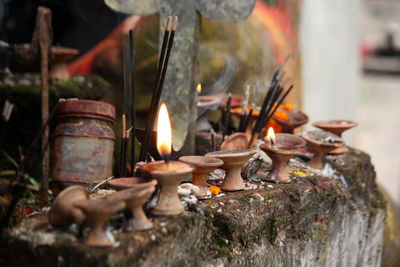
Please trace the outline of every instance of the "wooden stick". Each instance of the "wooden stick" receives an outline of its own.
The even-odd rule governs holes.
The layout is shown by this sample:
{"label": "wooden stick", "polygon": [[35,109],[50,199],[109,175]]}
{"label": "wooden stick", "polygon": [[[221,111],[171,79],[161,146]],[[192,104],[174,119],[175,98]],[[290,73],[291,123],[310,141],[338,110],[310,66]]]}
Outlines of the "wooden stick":
{"label": "wooden stick", "polygon": [[223,134],[222,139],[223,141],[225,137],[228,133],[229,122],[230,118],[231,104],[232,96],[230,92],[229,94],[226,103],[224,119]]}
{"label": "wooden stick", "polygon": [[122,114],[122,120],[121,118],[122,123],[121,140],[120,150],[119,167],[119,177],[125,177],[125,174],[124,176],[126,166],[125,163],[126,163],[125,159],[126,139],[126,115],[124,114]]}
{"label": "wooden stick", "polygon": [[[132,133],[131,138],[131,170],[130,175],[132,176],[134,175],[135,159],[135,143],[136,121],[136,111],[135,98],[136,100],[135,91],[135,80],[136,82],[135,75],[135,35],[134,33],[131,29],[129,32],[130,61],[129,59],[130,73],[130,77],[131,105],[131,129]],[[129,133],[128,136],[129,138]]]}
{"label": "wooden stick", "polygon": [[170,37],[172,30],[171,20],[171,16],[167,17],[167,22],[163,39],[158,65],[156,77],[156,81],[154,85],[153,92],[152,100],[150,110],[150,117],[148,121],[146,126],[144,140],[142,144],[141,143],[141,148],[139,157],[139,161],[146,161],[149,143],[150,137],[151,132],[153,131],[155,119],[158,108],[159,101],[159,97],[158,95],[162,92],[157,92],[160,88],[160,82],[162,74],[164,64],[165,60],[167,47],[169,43]]}
{"label": "wooden stick", "polygon": [[39,49],[41,60],[41,78],[42,94],[41,98],[42,108],[42,126],[45,126],[42,138],[42,183],[39,200],[42,207],[48,204],[48,197],[49,183],[48,179],[49,175],[49,151],[48,146],[49,132],[49,128],[46,124],[48,120],[49,116],[49,60],[48,56],[51,48],[52,38],[52,26],[51,22],[52,18],[51,10],[44,7],[38,7],[37,12],[35,29],[32,40],[32,44],[34,49],[40,48]]}

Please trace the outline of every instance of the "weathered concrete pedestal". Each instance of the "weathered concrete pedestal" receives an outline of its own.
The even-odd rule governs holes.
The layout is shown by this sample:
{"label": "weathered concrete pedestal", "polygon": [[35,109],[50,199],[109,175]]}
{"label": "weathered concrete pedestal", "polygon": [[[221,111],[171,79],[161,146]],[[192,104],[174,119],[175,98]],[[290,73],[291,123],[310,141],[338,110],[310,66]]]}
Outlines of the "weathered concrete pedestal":
{"label": "weathered concrete pedestal", "polygon": [[41,223],[40,216],[34,217],[3,235],[0,253],[0,262],[5,266],[347,266],[379,266],[381,259],[383,230],[385,214],[385,203],[375,184],[375,172],[368,155],[352,149],[348,154],[333,157],[330,162],[343,176],[349,187],[343,186],[342,181],[324,177],[315,177],[309,176],[298,178],[291,184],[267,184],[264,189],[229,193],[224,196],[201,202],[204,206],[204,214],[186,211],[180,216],[154,219],[155,228],[147,232],[129,233],[118,233],[114,235],[117,241],[116,247],[104,249],[90,248],[77,241],[74,234],[52,230],[47,223]]}

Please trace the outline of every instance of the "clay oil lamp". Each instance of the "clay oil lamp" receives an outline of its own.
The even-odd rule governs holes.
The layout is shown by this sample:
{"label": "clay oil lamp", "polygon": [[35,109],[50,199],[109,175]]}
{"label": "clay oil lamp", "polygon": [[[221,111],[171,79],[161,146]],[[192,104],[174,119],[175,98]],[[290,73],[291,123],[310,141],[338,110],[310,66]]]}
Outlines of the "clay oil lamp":
{"label": "clay oil lamp", "polygon": [[290,182],[289,174],[294,168],[288,165],[289,160],[303,147],[307,144],[302,138],[295,136],[291,134],[281,133],[275,135],[272,127],[270,127],[268,131],[267,139],[264,144],[260,145],[260,149],[264,151],[271,158],[272,162],[272,169],[270,175],[270,179],[275,182],[280,183],[285,183]]}
{"label": "clay oil lamp", "polygon": [[51,54],[53,58],[52,57],[50,72],[50,77],[53,79],[58,79],[64,81],[65,81],[69,80],[70,76],[67,66],[67,62],[79,53],[79,50],[70,48],[62,47],[58,47],[56,46],[51,48]]}
{"label": "clay oil lamp", "polygon": [[[327,120],[325,121],[319,121],[312,123],[313,126],[332,133],[340,137],[342,137],[342,133],[347,130],[357,126],[358,124],[355,122],[348,120]],[[343,146],[331,151],[329,154],[339,154],[344,153],[348,151],[348,148],[345,146]]]}
{"label": "clay oil lamp", "polygon": [[344,143],[342,139],[338,136],[332,133],[324,131],[316,130],[314,131],[309,131],[303,134],[302,138],[303,137],[311,147],[314,153],[313,157],[309,163],[310,166],[316,169],[323,169],[325,165],[326,159],[326,155],[330,153],[334,150],[344,147]]}
{"label": "clay oil lamp", "polygon": [[357,126],[358,124],[355,122],[348,120],[328,120],[324,121],[320,121],[314,122],[312,124],[313,126],[332,133],[340,137],[341,137],[343,132],[347,130]]}
{"label": "clay oil lamp", "polygon": [[125,202],[120,200],[98,199],[94,200],[80,200],[75,202],[74,206],[82,210],[86,218],[84,224],[90,227],[90,231],[86,237],[84,242],[86,245],[98,247],[108,247],[113,245],[113,239],[111,233],[108,232],[107,227],[107,223],[111,216],[115,213],[119,212],[125,208]]}
{"label": "clay oil lamp", "polygon": [[227,191],[236,191],[243,190],[245,187],[241,174],[241,168],[245,166],[250,158],[255,154],[256,154],[256,150],[220,150],[222,151],[209,152],[206,156],[220,159],[224,162],[222,166],[226,173],[225,178],[221,187],[222,190]]}
{"label": "clay oil lamp", "polygon": [[74,185],[76,186],[71,186],[62,191],[56,198],[52,204],[49,214],[49,222],[53,227],[57,227],[66,226],[75,223],[78,225],[82,223],[85,218],[84,213],[78,208],[74,206],[74,203],[81,200],[89,200],[89,194],[85,187]]}
{"label": "clay oil lamp", "polygon": [[143,205],[150,200],[151,196],[154,192],[156,188],[157,181],[153,180],[149,182],[141,183],[132,183],[127,180],[134,180],[138,178],[121,178],[113,180],[120,180],[113,184],[118,189],[124,189],[109,196],[109,199],[118,199],[124,201],[127,209],[131,212],[133,216],[127,223],[124,228],[124,231],[128,232],[133,231],[141,231],[151,229],[153,226],[152,222],[148,219],[143,209]]}
{"label": "clay oil lamp", "polygon": [[294,129],[299,127],[307,123],[309,120],[308,116],[306,114],[299,110],[293,110],[289,112],[288,113],[288,119],[286,120],[282,120],[274,115],[273,119],[282,127],[282,133],[287,133],[292,134],[294,133]]}
{"label": "clay oil lamp", "polygon": [[171,126],[166,105],[162,104],[158,115],[157,126],[157,148],[161,157],[165,160],[151,162],[147,163],[142,166],[142,171],[147,173],[159,181],[160,191],[156,207],[150,211],[152,214],[161,216],[178,215],[185,211],[177,193],[179,184],[195,169],[184,162],[178,161],[170,161],[172,135]]}
{"label": "clay oil lamp", "polygon": [[214,96],[199,96],[199,93],[200,95],[202,89],[201,84],[198,84],[198,85],[196,89],[197,99],[197,113],[198,117],[196,126],[196,130],[199,131],[209,131],[212,127],[207,118],[206,113],[207,110],[213,110],[217,109],[220,104],[221,99]]}
{"label": "clay oil lamp", "polygon": [[223,161],[219,159],[210,157],[202,156],[183,156],[179,158],[179,160],[188,164],[195,168],[192,175],[192,184],[196,185],[199,189],[199,193],[195,196],[199,199],[208,199],[211,195],[206,193],[208,189],[207,186],[207,180],[209,173],[210,173],[219,167],[223,165]]}
{"label": "clay oil lamp", "polygon": [[221,145],[221,150],[243,150],[247,149],[248,145],[247,137],[245,133],[243,133],[237,132],[239,133],[235,133],[225,138],[224,142]]}

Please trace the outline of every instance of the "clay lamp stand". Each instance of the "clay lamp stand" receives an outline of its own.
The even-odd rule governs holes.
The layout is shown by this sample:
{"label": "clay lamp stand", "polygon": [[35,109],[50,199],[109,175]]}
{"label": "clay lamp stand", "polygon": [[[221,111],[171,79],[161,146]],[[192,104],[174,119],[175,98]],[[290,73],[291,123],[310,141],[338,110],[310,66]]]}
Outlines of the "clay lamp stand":
{"label": "clay lamp stand", "polygon": [[147,163],[142,166],[142,171],[149,173],[152,177],[158,180],[160,187],[161,187],[157,204],[155,208],[151,210],[151,214],[158,216],[166,216],[177,215],[181,214],[185,210],[180,200],[177,192],[179,184],[186,178],[186,176],[193,172],[194,168],[187,164],[179,161],[173,161],[167,162],[163,161],[156,161]]}
{"label": "clay lamp stand", "polygon": [[202,156],[184,156],[179,158],[179,160],[192,166],[195,168],[192,175],[192,184],[198,186],[200,192],[195,196],[200,199],[207,199],[211,197],[207,193],[207,180],[209,173],[210,173],[219,167],[223,165],[223,161],[219,159],[210,157]]}
{"label": "clay lamp stand", "polygon": [[225,191],[237,191],[242,190],[246,187],[240,174],[241,169],[256,152],[255,150],[220,150],[222,151],[217,151],[209,153],[205,156],[221,159],[224,163],[222,167],[226,172],[225,178],[223,183],[221,189]]}
{"label": "clay lamp stand", "polygon": [[[312,123],[313,126],[321,129],[325,131],[330,132],[340,137],[342,137],[342,133],[347,130],[357,126],[359,124],[358,123],[348,120],[327,120],[325,121],[319,121]],[[345,146],[343,146],[330,152],[330,154],[340,154],[348,151],[348,148]]]}
{"label": "clay lamp stand", "polygon": [[282,133],[294,134],[294,129],[299,127],[307,123],[309,120],[308,116],[304,113],[298,110],[294,110],[288,113],[289,120],[285,121],[279,120],[278,118],[274,117],[273,118],[277,123],[281,125],[282,129]]}
{"label": "clay lamp stand", "polygon": [[288,165],[289,160],[303,147],[307,144],[302,138],[289,134],[282,133],[278,134],[277,133],[272,144],[271,139],[267,139],[265,144],[260,145],[260,149],[264,151],[272,160],[272,169],[270,175],[271,181],[278,183],[286,183],[290,182],[289,174],[294,168]]}
{"label": "clay lamp stand", "polygon": [[80,209],[84,212],[86,217],[85,224],[90,227],[90,231],[87,236],[84,242],[86,245],[98,247],[108,247],[113,245],[113,240],[109,237],[112,237],[110,233],[107,230],[107,223],[110,217],[115,213],[119,212],[125,208],[125,202],[119,200],[99,199],[94,200],[82,200],[74,202],[74,206]]}
{"label": "clay lamp stand", "polygon": [[309,163],[310,167],[320,170],[324,168],[326,161],[326,155],[330,153],[336,149],[344,147],[344,143],[342,139],[338,136],[332,133],[318,130],[313,131],[309,131],[303,134],[303,138],[307,141],[314,153],[313,157]]}
{"label": "clay lamp stand", "polygon": [[79,225],[83,222],[85,218],[85,214],[78,208],[74,206],[74,203],[81,200],[89,200],[89,193],[84,187],[75,185],[76,186],[71,186],[62,191],[56,198],[52,204],[49,214],[49,223],[54,227],[60,227],[69,225],[75,223]]}
{"label": "clay lamp stand", "polygon": [[70,76],[67,66],[67,62],[79,53],[79,50],[70,48],[62,47],[52,47],[51,50],[52,59],[50,67],[50,78],[65,81],[69,80]]}
{"label": "clay lamp stand", "polygon": [[156,188],[157,180],[152,180],[145,183],[146,179],[134,177],[128,178],[119,178],[108,181],[108,184],[113,187],[120,191],[116,193],[109,196],[110,199],[119,199],[125,201],[127,209],[132,213],[133,217],[127,223],[124,228],[124,231],[128,232],[133,231],[140,231],[147,230],[153,228],[153,224],[147,217],[143,209],[143,205],[150,200],[151,196],[154,192]]}

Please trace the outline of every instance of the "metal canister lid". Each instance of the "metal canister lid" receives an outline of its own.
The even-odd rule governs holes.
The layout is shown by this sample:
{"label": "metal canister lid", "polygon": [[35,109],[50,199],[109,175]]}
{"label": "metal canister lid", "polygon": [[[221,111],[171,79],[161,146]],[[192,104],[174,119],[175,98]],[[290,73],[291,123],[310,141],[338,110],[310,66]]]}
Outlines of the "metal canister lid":
{"label": "metal canister lid", "polygon": [[104,117],[109,120],[114,121],[116,118],[116,111],[115,107],[111,104],[104,102],[100,101],[88,100],[83,100],[74,99],[70,100],[66,100],[59,103],[58,114],[59,117],[79,115],[83,115],[85,114],[93,116],[99,116]]}

